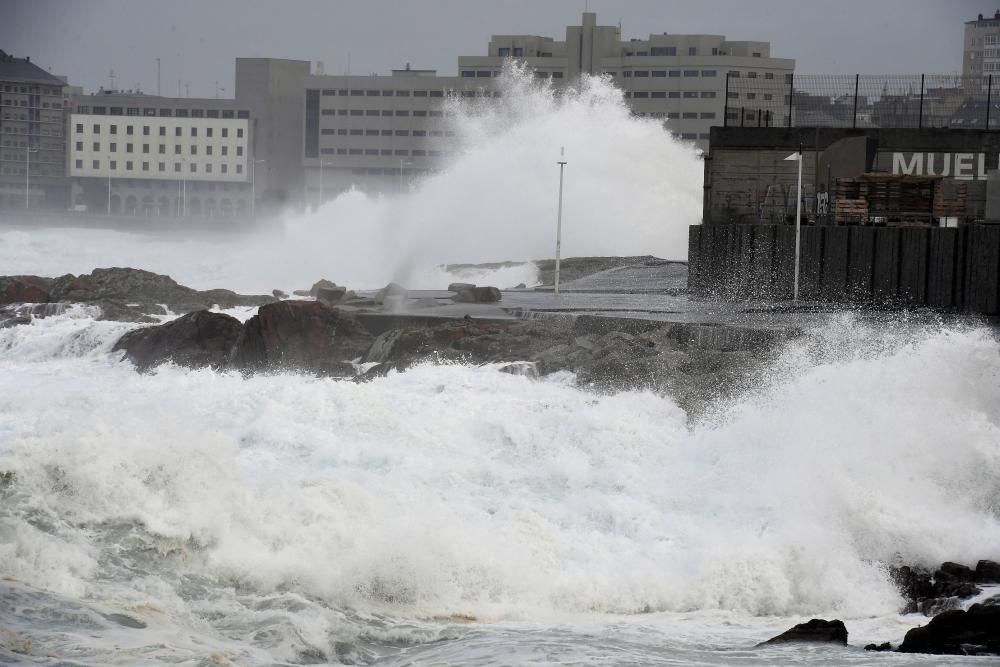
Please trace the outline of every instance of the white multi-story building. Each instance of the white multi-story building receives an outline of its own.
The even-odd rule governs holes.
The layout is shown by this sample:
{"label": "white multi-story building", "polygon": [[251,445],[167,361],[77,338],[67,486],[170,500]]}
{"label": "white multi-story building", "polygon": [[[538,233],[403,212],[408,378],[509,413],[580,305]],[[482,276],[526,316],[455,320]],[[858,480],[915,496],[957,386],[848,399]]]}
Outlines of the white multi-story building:
{"label": "white multi-story building", "polygon": [[985,17],[981,14],[974,20],[965,22],[963,58],[963,75],[967,76],[987,78],[991,75],[1000,82],[1000,10],[991,17]]}
{"label": "white multi-story building", "polygon": [[72,197],[74,210],[126,215],[193,217],[223,217],[244,216],[252,210],[252,171],[250,111],[237,109],[233,100],[170,98],[133,94],[99,94],[74,96],[69,121],[68,144],[68,171],[72,184]]}

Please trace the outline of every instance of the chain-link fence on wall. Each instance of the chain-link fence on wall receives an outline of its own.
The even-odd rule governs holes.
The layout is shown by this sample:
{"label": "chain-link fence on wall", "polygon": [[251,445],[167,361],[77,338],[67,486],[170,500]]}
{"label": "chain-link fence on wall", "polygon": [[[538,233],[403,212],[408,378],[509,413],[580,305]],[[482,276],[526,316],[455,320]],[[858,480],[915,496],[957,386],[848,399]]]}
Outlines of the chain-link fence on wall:
{"label": "chain-link fence on wall", "polygon": [[966,77],[955,75],[788,75],[772,78],[742,76],[738,71],[727,74],[725,126],[795,126],[806,127],[1000,129],[1000,76]]}

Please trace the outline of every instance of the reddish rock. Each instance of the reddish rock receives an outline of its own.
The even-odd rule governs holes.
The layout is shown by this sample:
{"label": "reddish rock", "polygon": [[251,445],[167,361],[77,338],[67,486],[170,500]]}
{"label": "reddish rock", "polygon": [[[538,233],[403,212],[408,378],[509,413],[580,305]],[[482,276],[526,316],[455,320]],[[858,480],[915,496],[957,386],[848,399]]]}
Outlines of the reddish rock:
{"label": "reddish rock", "polygon": [[114,351],[125,351],[125,356],[135,364],[138,370],[143,371],[169,361],[187,367],[209,367],[220,368],[225,366],[240,334],[242,326],[239,320],[227,315],[202,310],[193,312],[161,325],[136,329],[125,334],[115,345]]}

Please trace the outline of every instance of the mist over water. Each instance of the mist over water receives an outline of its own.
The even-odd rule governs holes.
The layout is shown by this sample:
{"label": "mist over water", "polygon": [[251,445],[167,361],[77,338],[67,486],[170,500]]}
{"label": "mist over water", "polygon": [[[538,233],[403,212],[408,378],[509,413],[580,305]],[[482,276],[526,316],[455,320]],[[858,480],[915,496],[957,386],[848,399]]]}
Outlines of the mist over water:
{"label": "mist over water", "polygon": [[[661,121],[632,117],[617,88],[600,78],[585,78],[579,89],[560,93],[513,66],[503,74],[500,98],[453,101],[449,108],[458,151],[441,172],[413,181],[402,195],[374,196],[351,190],[311,212],[287,215],[268,228],[225,237],[185,232],[147,234],[78,229],[5,229],[0,232],[0,265],[3,273],[51,274],[88,272],[96,267],[129,266],[167,273],[180,282],[198,288],[224,287],[249,292],[307,287],[321,276],[355,288],[377,288],[394,279],[412,288],[443,288],[456,277],[439,268],[446,263],[524,261],[554,256],[560,149],[566,150],[563,256],[651,254],[670,259],[686,258],[687,226],[700,221],[703,166],[694,149],[671,138]],[[464,276],[503,287],[535,282],[536,272],[531,264],[492,275]],[[167,228],[173,221],[165,217],[160,223]]]}

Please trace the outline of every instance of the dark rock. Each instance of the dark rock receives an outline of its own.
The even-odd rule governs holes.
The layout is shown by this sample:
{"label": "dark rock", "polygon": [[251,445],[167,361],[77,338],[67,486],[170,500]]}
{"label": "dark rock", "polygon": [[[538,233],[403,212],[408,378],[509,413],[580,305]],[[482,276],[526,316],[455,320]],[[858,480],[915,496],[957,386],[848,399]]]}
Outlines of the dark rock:
{"label": "dark rock", "polygon": [[880,652],[885,651],[892,651],[892,644],[888,642],[886,642],[877,645],[873,643],[868,644],[863,648],[867,651],[876,651]]}
{"label": "dark rock", "polygon": [[974,580],[978,583],[1000,583],[1000,563],[989,560],[981,560],[977,563]]}
{"label": "dark rock", "polygon": [[408,291],[404,286],[391,282],[375,294],[374,299],[377,304],[384,304],[389,297],[400,297],[405,299],[408,295]]}
{"label": "dark rock", "polygon": [[289,295],[283,291],[279,289],[272,289],[272,296],[279,300],[283,299],[287,299]]}
{"label": "dark rock", "polygon": [[317,297],[321,289],[326,288],[336,288],[339,286],[333,282],[326,279],[321,279],[312,285],[308,293],[309,296]]}
{"label": "dark rock", "polygon": [[306,297],[313,296],[311,290],[294,290],[293,293],[294,295],[299,296]]}
{"label": "dark rock", "polygon": [[135,629],[143,629],[147,627],[147,624],[143,621],[128,615],[117,613],[106,614],[105,617],[108,620],[124,627]]}
{"label": "dark rock", "polygon": [[917,653],[963,655],[1000,655],[1000,606],[993,606],[974,604],[967,611],[959,610],[947,611],[936,616],[926,625],[915,628],[907,632],[898,650],[905,653]]}
{"label": "dark rock", "polygon": [[362,356],[372,344],[372,337],[348,312],[317,301],[283,301],[262,306],[244,325],[236,345],[232,359],[235,366],[248,371],[271,369],[295,369],[337,375],[353,374],[353,368],[349,374],[342,363]]}
{"label": "dark rock", "polygon": [[96,319],[107,321],[129,322],[140,323],[155,323],[159,321],[145,314],[140,310],[117,301],[104,300],[95,303],[101,310],[101,315]]}
{"label": "dark rock", "polygon": [[347,291],[345,287],[341,287],[337,286],[333,287],[324,287],[317,288],[316,297],[318,301],[332,305],[337,303],[343,300]]}
{"label": "dark rock", "polygon": [[970,568],[956,563],[946,562],[932,574],[927,569],[905,566],[890,569],[890,575],[902,595],[907,602],[901,612],[906,613],[920,612],[926,615],[932,615],[960,606],[960,601],[978,595],[982,591],[973,582],[976,573]]}
{"label": "dark rock", "polygon": [[972,568],[953,562],[944,562],[934,574],[935,580],[947,579],[968,582],[974,581],[976,574]]}
{"label": "dark rock", "polygon": [[526,287],[525,283],[519,283],[512,289],[526,289]]}
{"label": "dark rock", "polygon": [[983,600],[981,604],[985,606],[1000,606],[1000,595],[995,595],[990,597]]}
{"label": "dark rock", "polygon": [[0,276],[0,305],[18,303],[45,303],[49,301],[49,289],[50,279],[34,276]]}
{"label": "dark rock", "polygon": [[453,282],[448,285],[447,290],[454,292],[460,292],[469,289],[475,288],[477,286],[475,284],[459,282]]}
{"label": "dark rock", "polygon": [[847,645],[848,632],[843,622],[838,620],[813,619],[806,623],[799,624],[779,635],[759,644],[759,646],[787,643],[834,643]]}
{"label": "dark rock", "polygon": [[225,365],[239,337],[242,327],[239,321],[227,315],[202,310],[193,312],[161,325],[136,329],[125,334],[114,346],[114,351],[124,351],[126,358],[130,359],[141,372],[152,367],[169,361],[187,367],[212,367],[219,368]]}
{"label": "dark rock", "polygon": [[500,301],[502,297],[500,290],[496,287],[488,286],[486,287],[472,287],[461,290],[451,297],[453,301],[461,303],[495,303]]}

